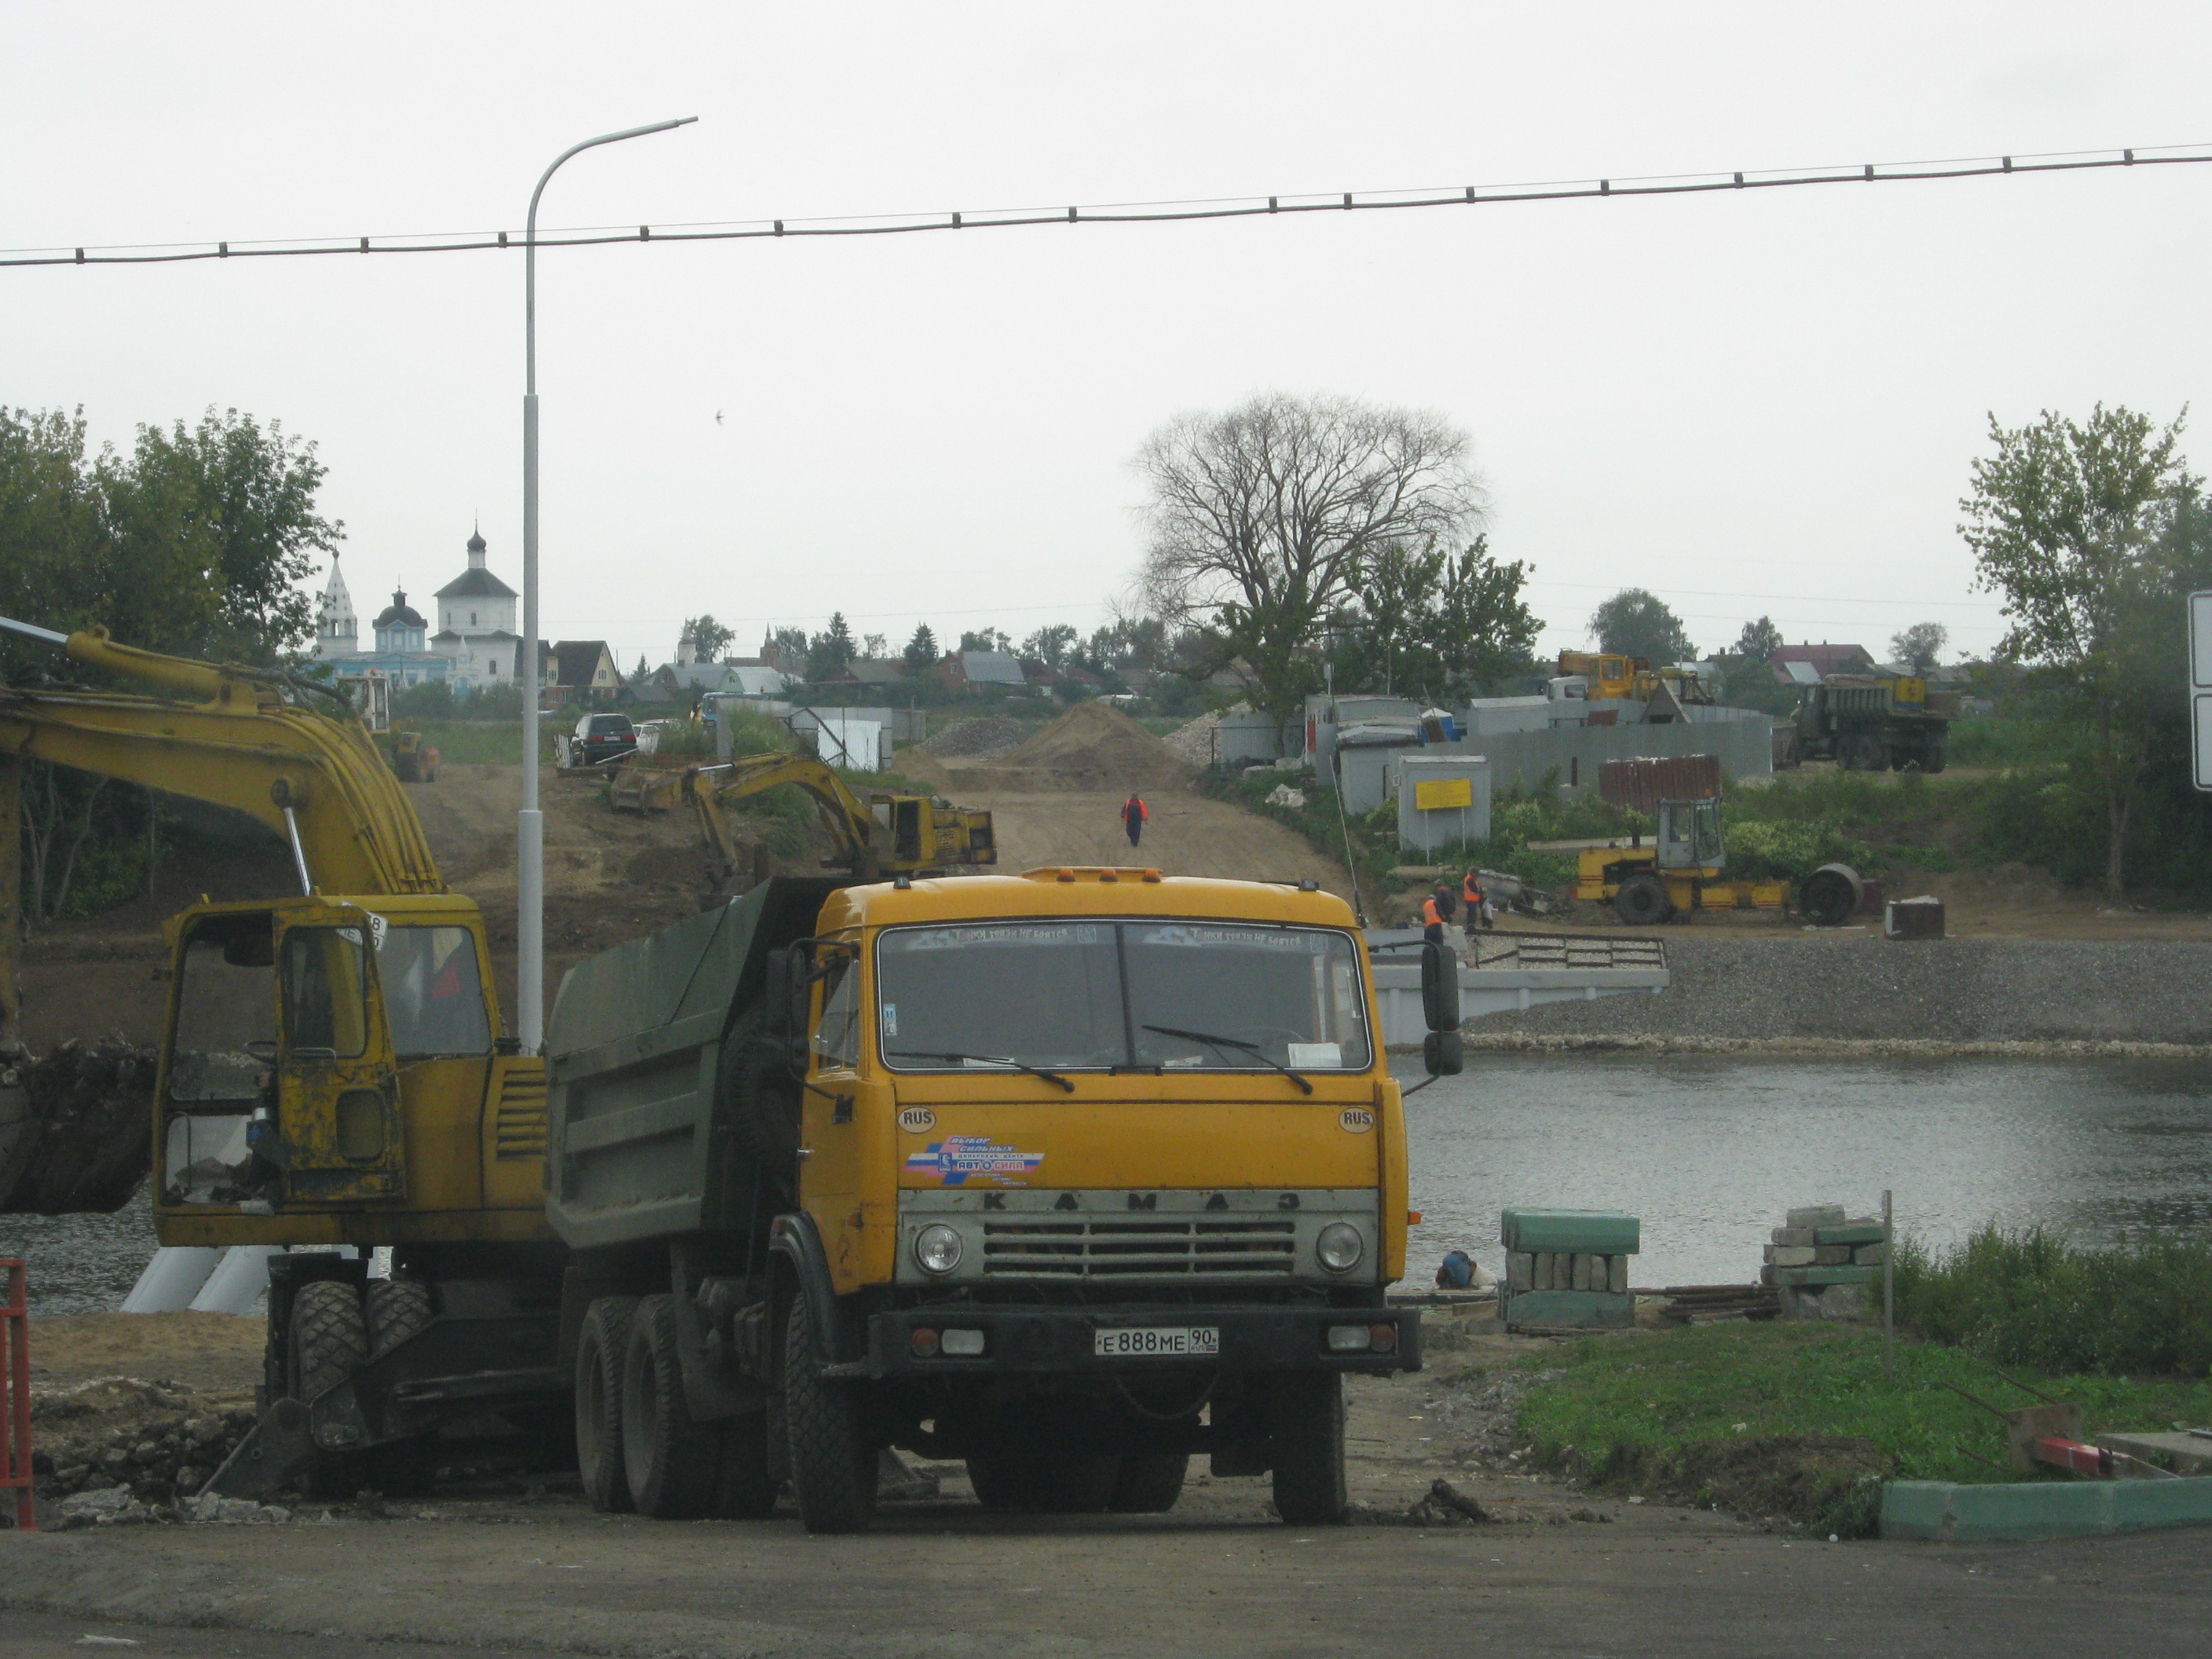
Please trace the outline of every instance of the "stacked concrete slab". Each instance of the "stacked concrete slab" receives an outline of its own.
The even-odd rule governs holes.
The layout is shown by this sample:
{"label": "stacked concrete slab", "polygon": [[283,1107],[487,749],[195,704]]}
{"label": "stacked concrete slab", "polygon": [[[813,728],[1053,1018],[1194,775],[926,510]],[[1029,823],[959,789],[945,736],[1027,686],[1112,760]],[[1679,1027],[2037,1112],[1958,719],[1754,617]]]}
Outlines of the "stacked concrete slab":
{"label": "stacked concrete slab", "polygon": [[1886,1249],[1884,1227],[1877,1218],[1849,1218],[1841,1206],[1817,1206],[1789,1210],[1784,1226],[1773,1230],[1761,1276],[1764,1282],[1778,1288],[1783,1317],[1846,1319],[1864,1316],[1869,1306],[1868,1287],[1879,1280]]}
{"label": "stacked concrete slab", "polygon": [[1509,1328],[1626,1327],[1633,1322],[1633,1300],[1629,1292],[1629,1258],[1640,1249],[1640,1226],[1637,1217],[1609,1212],[1507,1208],[1501,1213],[1501,1240],[1507,1250],[1507,1275],[1501,1287],[1501,1316]]}

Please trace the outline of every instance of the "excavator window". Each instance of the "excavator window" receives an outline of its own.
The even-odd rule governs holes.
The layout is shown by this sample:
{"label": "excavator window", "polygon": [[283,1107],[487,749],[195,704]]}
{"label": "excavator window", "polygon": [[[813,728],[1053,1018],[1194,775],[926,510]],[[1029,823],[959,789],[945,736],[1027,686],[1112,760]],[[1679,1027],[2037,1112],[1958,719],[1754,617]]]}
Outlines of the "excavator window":
{"label": "excavator window", "polygon": [[162,1172],[164,1196],[171,1203],[234,1202],[245,1194],[250,1161],[246,1133],[252,1112],[264,1099],[278,1023],[271,918],[264,914],[220,916],[204,921],[189,939],[179,959],[176,1018],[172,1029]]}
{"label": "excavator window", "polygon": [[442,1055],[482,1055],[492,1047],[473,936],[466,927],[392,925],[384,929],[377,953],[377,970],[397,1057],[404,1060]]}
{"label": "excavator window", "polygon": [[282,990],[285,1030],[291,1054],[349,1058],[361,1055],[367,1048],[369,1025],[368,959],[362,929],[351,927],[294,927],[284,939]]}

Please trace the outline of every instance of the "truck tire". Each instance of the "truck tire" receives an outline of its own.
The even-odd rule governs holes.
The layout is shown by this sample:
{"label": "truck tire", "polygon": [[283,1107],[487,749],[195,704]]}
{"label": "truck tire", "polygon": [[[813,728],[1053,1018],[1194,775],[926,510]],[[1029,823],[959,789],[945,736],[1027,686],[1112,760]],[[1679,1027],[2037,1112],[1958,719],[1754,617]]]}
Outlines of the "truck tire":
{"label": "truck tire", "polygon": [[1122,1457],[1119,1474],[1109,1508],[1118,1513],[1163,1513],[1173,1509],[1179,1498],[1188,1472],[1189,1455],[1178,1453],[1139,1453]]}
{"label": "truck tire", "polygon": [[622,1428],[622,1370],[638,1299],[629,1297],[608,1297],[592,1301],[581,1322],[576,1352],[574,1395],[577,1460],[584,1492],[594,1509],[602,1512],[628,1512],[631,1500],[623,1455]]}
{"label": "truck tire", "polygon": [[712,1512],[717,1518],[740,1519],[766,1518],[773,1514],[782,1482],[770,1472],[769,1437],[770,1426],[769,1414],[762,1411],[731,1419],[722,1425],[720,1474]]}
{"label": "truck tire", "polygon": [[655,1519],[696,1519],[705,1515],[714,1503],[720,1472],[720,1431],[714,1425],[695,1423],[688,1408],[682,1379],[675,1302],[669,1294],[643,1297],[636,1305],[624,1356],[620,1403],[623,1458],[633,1510]]}
{"label": "truck tire", "polygon": [[1302,1371],[1282,1373],[1275,1378],[1268,1402],[1274,1504],[1283,1522],[1293,1525],[1336,1525],[1344,1523],[1349,1504],[1345,1468],[1345,1412],[1340,1376],[1336,1372]]}
{"label": "truck tire", "polygon": [[1858,738],[1854,734],[1838,737],[1834,744],[1836,761],[1838,769],[1845,771],[1856,771],[1863,769],[1863,757]]}
{"label": "truck tire", "polygon": [[805,1529],[812,1534],[844,1534],[863,1530],[873,1518],[877,1484],[876,1451],[866,1430],[864,1402],[855,1388],[822,1377],[827,1345],[817,1331],[807,1297],[796,1297],[788,1320],[783,1369],[791,1481]]}
{"label": "truck tire", "polygon": [[369,1354],[376,1356],[427,1329],[434,1318],[428,1286],[415,1281],[386,1279],[370,1284],[364,1302]]}
{"label": "truck tire", "polygon": [[1941,738],[1929,742],[1925,748],[1921,763],[1923,774],[1934,775],[1942,773],[1945,769],[1947,760],[1946,744]]}
{"label": "truck tire", "polygon": [[293,1299],[290,1322],[291,1380],[297,1399],[308,1402],[331,1386],[348,1378],[368,1357],[368,1339],[361,1301],[354,1285],[343,1280],[324,1279],[300,1286]]}
{"label": "truck tire", "polygon": [[763,1168],[774,1189],[766,1201],[780,1208],[796,1197],[795,1173],[804,1091],[790,1075],[784,1057],[772,1039],[769,1008],[757,1005],[738,1018],[726,1047],[727,1073],[725,1085],[727,1105],[744,1145]]}
{"label": "truck tire", "polygon": [[1665,922],[1674,913],[1673,901],[1662,879],[1650,872],[1638,872],[1621,881],[1613,902],[1622,922],[1642,927]]}
{"label": "truck tire", "polygon": [[1879,735],[1868,738],[1868,758],[1867,769],[1878,773],[1892,770],[1894,758],[1893,749],[1887,739]]}

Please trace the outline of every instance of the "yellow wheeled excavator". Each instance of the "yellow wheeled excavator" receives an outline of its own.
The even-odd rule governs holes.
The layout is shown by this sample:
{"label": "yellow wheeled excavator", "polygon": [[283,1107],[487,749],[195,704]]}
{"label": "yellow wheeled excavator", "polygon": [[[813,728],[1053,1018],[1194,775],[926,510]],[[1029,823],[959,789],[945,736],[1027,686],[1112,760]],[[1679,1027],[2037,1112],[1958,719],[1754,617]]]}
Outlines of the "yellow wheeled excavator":
{"label": "yellow wheeled excavator", "polygon": [[961,808],[929,795],[874,791],[863,800],[833,769],[813,757],[777,750],[738,757],[732,762],[676,769],[653,767],[635,758],[626,763],[611,787],[611,798],[616,807],[633,811],[665,810],[678,796],[689,801],[720,864],[715,880],[723,884],[737,873],[742,860],[725,810],[740,800],[787,783],[808,794],[839,848],[832,863],[864,883],[890,876],[942,873],[959,866],[995,865],[997,855],[990,812]]}
{"label": "yellow wheeled excavator", "polygon": [[[301,891],[293,898],[193,904],[167,922],[168,999],[152,1109],[153,1210],[164,1245],[360,1246],[359,1250],[271,1256],[265,1404],[288,1407],[288,1449],[260,1449],[269,1471],[337,1468],[392,1491],[442,1428],[465,1412],[556,1421],[567,1407],[556,1360],[562,1249],[543,1214],[545,1066],[503,1036],[483,920],[474,901],[447,890],[407,796],[346,701],[301,676],[157,654],[114,643],[99,628],[67,635],[0,618],[0,629],[161,695],[28,684],[0,688],[0,1030],[16,1018],[21,762],[33,758],[233,808],[271,829],[289,846]],[[368,1249],[393,1247],[392,1277],[368,1284]],[[369,1468],[374,1448],[397,1455]]]}

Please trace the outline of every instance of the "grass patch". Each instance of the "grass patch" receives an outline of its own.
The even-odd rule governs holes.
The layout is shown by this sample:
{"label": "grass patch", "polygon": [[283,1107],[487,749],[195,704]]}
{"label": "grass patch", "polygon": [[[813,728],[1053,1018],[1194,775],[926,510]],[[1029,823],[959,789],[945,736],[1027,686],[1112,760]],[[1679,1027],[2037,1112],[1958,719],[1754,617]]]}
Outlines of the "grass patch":
{"label": "grass patch", "polygon": [[2080,1247],[2041,1229],[2007,1234],[1992,1226],[1978,1231],[1965,1244],[1939,1256],[1905,1240],[1898,1251],[1896,1274],[1899,1316],[1933,1339],[1960,1346],[1999,1364],[2063,1372],[2118,1374],[2161,1372],[2202,1378],[2212,1370],[2212,1241],[2153,1234],[2104,1249]]}
{"label": "grass patch", "polygon": [[[520,763],[521,754],[520,715],[514,721],[491,721],[394,719],[392,730],[374,735],[378,747],[389,756],[398,730],[419,732],[426,743],[438,750],[443,763]],[[550,764],[554,756],[552,739],[556,730],[564,731],[573,726],[573,718],[564,722],[555,714],[540,715],[540,760]]]}
{"label": "grass patch", "polygon": [[[2001,1422],[1942,1385],[1948,1382],[2001,1407],[2033,1403],[1999,1379],[1988,1362],[1957,1347],[1899,1340],[1895,1382],[1884,1378],[1878,1329],[1813,1322],[1730,1322],[1626,1337],[1587,1338],[1528,1363],[1559,1373],[1529,1389],[1520,1407],[1520,1430],[1539,1463],[1595,1486],[1632,1490],[1746,1514],[1783,1516],[1817,1531],[1864,1537],[1874,1531],[1881,1480],[1893,1478],[1978,1482],[2040,1478],[2007,1468]],[[2047,1393],[2081,1406],[2086,1433],[2212,1421],[2212,1382],[2177,1377],[2063,1376],[2005,1368]]]}

